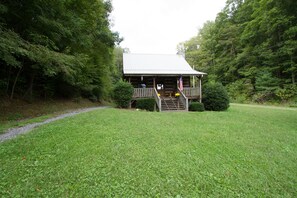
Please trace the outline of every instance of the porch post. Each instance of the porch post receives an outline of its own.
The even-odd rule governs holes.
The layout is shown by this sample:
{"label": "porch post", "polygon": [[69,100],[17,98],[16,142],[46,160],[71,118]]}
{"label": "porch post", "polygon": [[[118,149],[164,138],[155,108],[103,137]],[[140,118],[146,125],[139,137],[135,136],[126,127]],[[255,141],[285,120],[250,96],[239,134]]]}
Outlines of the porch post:
{"label": "porch post", "polygon": [[[129,103],[129,107],[127,108],[131,109],[132,105],[132,99]],[[128,80],[129,83],[131,83],[131,77],[129,77]],[[134,88],[133,87],[133,89],[134,89]]]}
{"label": "porch post", "polygon": [[199,100],[201,104],[202,101],[202,85],[201,80],[202,76],[200,76],[199,79],[199,87],[200,97]]}
{"label": "porch post", "polygon": [[[192,85],[194,89],[195,87],[195,76],[193,76],[192,80],[193,78],[193,84]],[[192,68],[194,71],[194,64]]]}
{"label": "porch post", "polygon": [[153,87],[156,88],[155,77],[153,77]]}

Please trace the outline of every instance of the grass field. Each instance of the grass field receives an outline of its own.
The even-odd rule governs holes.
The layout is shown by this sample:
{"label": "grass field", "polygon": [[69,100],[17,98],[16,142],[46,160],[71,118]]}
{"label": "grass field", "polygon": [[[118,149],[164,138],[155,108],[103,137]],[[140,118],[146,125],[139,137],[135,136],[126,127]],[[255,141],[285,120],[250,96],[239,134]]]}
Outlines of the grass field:
{"label": "grass field", "polygon": [[297,111],[291,111],[279,109],[269,109],[245,106],[232,106],[227,112],[179,113],[172,113],[142,112],[125,110],[109,109],[95,111],[58,121],[41,127],[24,136],[0,144],[0,197],[34,197],[38,196],[59,197],[134,197],[140,196],[151,197],[189,197],[206,196],[225,197],[229,196],[258,197],[297,197]]}

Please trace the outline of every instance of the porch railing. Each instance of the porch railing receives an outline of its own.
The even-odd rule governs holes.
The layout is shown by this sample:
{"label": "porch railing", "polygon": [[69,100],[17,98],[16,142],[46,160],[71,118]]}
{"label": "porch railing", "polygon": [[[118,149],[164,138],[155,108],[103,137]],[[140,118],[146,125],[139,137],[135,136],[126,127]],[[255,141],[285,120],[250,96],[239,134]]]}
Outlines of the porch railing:
{"label": "porch railing", "polygon": [[161,103],[161,99],[159,95],[158,94],[157,90],[154,88],[154,97],[160,113],[162,111],[161,107],[162,107]]}
{"label": "porch railing", "polygon": [[159,109],[160,112],[161,110],[161,99],[158,94],[157,90],[154,88],[134,88],[133,97],[133,99],[146,98],[154,98],[157,105]]}
{"label": "porch railing", "polygon": [[198,87],[194,88],[183,88],[183,92],[187,98],[188,97],[191,98],[196,97],[198,98],[200,96],[199,89]]}
{"label": "porch railing", "polygon": [[183,102],[183,104],[188,112],[188,99],[184,93],[185,92],[181,91],[178,87],[178,92],[180,95],[179,99],[182,104]]}
{"label": "porch railing", "polygon": [[134,88],[133,98],[137,99],[138,98],[153,98],[154,96],[154,88]]}

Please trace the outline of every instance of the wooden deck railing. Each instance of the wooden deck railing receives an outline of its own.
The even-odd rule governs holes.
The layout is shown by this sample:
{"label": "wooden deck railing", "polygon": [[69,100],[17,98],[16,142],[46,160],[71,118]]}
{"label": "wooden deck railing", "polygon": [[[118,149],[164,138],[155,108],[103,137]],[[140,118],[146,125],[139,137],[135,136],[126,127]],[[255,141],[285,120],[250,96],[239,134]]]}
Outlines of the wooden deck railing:
{"label": "wooden deck railing", "polygon": [[198,86],[197,88],[183,88],[183,93],[184,93],[186,97],[190,98],[197,97],[197,99],[200,95]]}
{"label": "wooden deck railing", "polygon": [[181,91],[178,87],[178,92],[180,95],[179,99],[181,103],[182,102],[188,112],[188,98],[186,96],[183,92],[184,91]]}
{"label": "wooden deck railing", "polygon": [[160,112],[161,110],[161,99],[158,94],[157,90],[154,88],[134,88],[133,99],[146,98],[154,98],[159,109]]}
{"label": "wooden deck railing", "polygon": [[[133,99],[146,98],[154,98],[159,109],[160,112],[161,110],[161,99],[159,95],[158,97],[158,93],[156,89],[154,88],[134,88]],[[179,99],[182,104],[186,107],[186,110],[188,110],[188,99],[198,98],[200,97],[199,88],[184,88],[182,92],[179,88],[177,92],[181,94],[180,95]]]}
{"label": "wooden deck railing", "polygon": [[155,87],[154,89],[154,93],[153,91],[154,95],[154,97],[159,110],[160,113],[162,110],[161,100],[160,96],[159,96],[157,91]]}
{"label": "wooden deck railing", "polygon": [[153,98],[154,96],[154,88],[134,88],[133,98],[135,99],[138,98]]}

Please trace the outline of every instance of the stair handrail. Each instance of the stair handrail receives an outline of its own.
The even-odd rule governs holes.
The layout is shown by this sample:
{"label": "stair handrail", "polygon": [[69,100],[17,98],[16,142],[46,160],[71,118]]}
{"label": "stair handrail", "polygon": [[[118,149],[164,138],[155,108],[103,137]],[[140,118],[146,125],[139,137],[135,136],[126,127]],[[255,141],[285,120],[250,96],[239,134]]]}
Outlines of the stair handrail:
{"label": "stair handrail", "polygon": [[179,92],[181,97],[179,97],[180,101],[183,103],[186,108],[187,112],[188,110],[188,99],[185,95],[180,89],[181,88],[178,88],[178,92]]}
{"label": "stair handrail", "polygon": [[170,99],[172,102],[175,108],[178,109],[179,107],[174,103],[176,102],[174,102],[172,97],[170,97]]}
{"label": "stair handrail", "polygon": [[156,102],[160,112],[162,111],[161,108],[162,110],[161,105],[161,98],[160,98],[156,89],[155,87],[154,89],[154,93],[153,91],[154,95],[153,93],[154,97],[154,98]]}
{"label": "stair handrail", "polygon": [[163,98],[163,101],[167,108],[168,111],[169,109],[169,107],[166,100]]}

